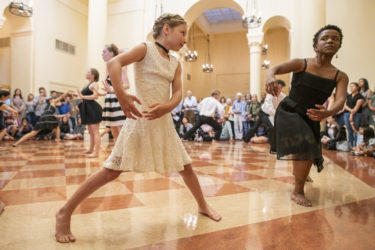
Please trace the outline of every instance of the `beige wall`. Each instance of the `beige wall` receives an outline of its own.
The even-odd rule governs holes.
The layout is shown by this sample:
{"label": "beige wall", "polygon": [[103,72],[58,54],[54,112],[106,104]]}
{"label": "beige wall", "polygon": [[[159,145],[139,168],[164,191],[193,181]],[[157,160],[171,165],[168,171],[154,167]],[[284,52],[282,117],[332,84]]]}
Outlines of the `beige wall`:
{"label": "beige wall", "polygon": [[184,62],[184,80],[189,72],[192,80],[184,82],[184,92],[189,89],[193,91],[194,95],[198,97],[208,97],[213,89],[219,89],[225,97],[234,95],[239,91],[244,93],[249,92],[249,50],[246,35],[246,31],[242,32],[219,34],[210,36],[210,51],[211,61],[214,66],[214,72],[210,73],[203,73],[201,65],[206,62],[207,48],[207,44],[206,39],[200,30],[196,29],[195,32],[196,36],[195,43],[196,49],[198,53],[198,61],[189,63]]}
{"label": "beige wall", "polygon": [[375,0],[359,0],[355,1],[349,0],[326,0],[327,4],[327,15],[326,19],[328,24],[335,24],[342,28],[344,37],[342,47],[338,53],[339,57],[332,62],[340,69],[348,74],[350,81],[358,81],[358,79],[362,77],[367,78],[373,91],[375,87],[375,48],[374,44],[375,38]]}
{"label": "beige wall", "polygon": [[[268,44],[268,48],[267,55],[262,56],[262,64],[264,59],[270,60],[270,67],[274,66],[284,62],[290,59],[289,31],[284,28],[278,27],[280,28],[275,28],[267,30],[264,35],[264,44]],[[283,91],[285,93],[289,93],[290,79],[291,74],[285,74],[283,75],[279,75],[278,78],[284,80],[287,86]],[[262,86],[261,89],[261,93],[265,92],[265,88],[266,76],[267,70],[262,70],[261,79]]]}
{"label": "beige wall", "polygon": [[[73,2],[58,0],[51,0],[47,1],[36,1],[34,6],[35,18],[35,57],[34,61],[35,83],[34,91],[43,86],[47,88],[47,91],[54,90],[63,91],[70,89],[80,88],[86,83],[85,74],[88,68],[87,57],[87,8],[86,13],[82,13],[79,8],[78,1]],[[55,49],[55,38],[73,45],[77,48],[74,56]]]}

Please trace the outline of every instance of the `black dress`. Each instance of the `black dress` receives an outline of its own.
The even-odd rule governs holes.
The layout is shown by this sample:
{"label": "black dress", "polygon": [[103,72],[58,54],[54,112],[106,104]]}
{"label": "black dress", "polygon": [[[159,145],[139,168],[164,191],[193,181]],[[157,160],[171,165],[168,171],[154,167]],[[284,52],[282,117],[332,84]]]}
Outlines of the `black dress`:
{"label": "black dress", "polygon": [[40,130],[42,131],[49,132],[56,128],[58,125],[58,119],[54,116],[55,112],[55,107],[49,104],[46,108],[45,110],[36,124],[34,128],[34,130]]}
{"label": "black dress", "polygon": [[323,168],[323,161],[320,138],[320,122],[313,121],[306,115],[307,109],[316,108],[315,104],[323,105],[336,86],[336,81],[339,71],[337,71],[335,78],[331,79],[325,78],[306,72],[307,62],[305,58],[305,66],[303,71],[298,73],[293,74],[290,94],[279,105],[276,111],[275,118],[275,123],[273,136],[271,139],[271,152],[277,153],[277,159],[286,160],[296,160],[304,161],[311,160],[316,165],[319,173]]}
{"label": "black dress", "polygon": [[[80,111],[81,121],[82,124],[97,124],[101,122],[102,120],[102,107],[94,100],[83,100],[78,106]],[[91,83],[89,83],[86,87],[81,90],[82,95],[93,95],[93,91],[90,90],[89,87]]]}

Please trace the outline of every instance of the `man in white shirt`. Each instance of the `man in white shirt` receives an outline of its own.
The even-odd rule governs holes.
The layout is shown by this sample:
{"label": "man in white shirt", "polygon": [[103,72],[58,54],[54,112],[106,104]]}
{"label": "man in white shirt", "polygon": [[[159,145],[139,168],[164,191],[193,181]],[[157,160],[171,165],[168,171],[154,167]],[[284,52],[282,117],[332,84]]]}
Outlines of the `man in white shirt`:
{"label": "man in white shirt", "polygon": [[214,119],[215,113],[216,112],[218,112],[220,116],[224,114],[224,110],[222,106],[218,100],[220,96],[220,91],[216,90],[215,90],[211,93],[211,97],[208,97],[204,99],[199,103],[198,107],[199,113],[199,117],[192,129],[187,132],[184,136],[183,139],[187,139],[192,136],[201,125],[206,124],[207,124],[214,128],[215,132],[215,136],[213,142],[217,141],[215,140],[220,140],[220,136],[222,128],[220,124]]}
{"label": "man in white shirt", "polygon": [[184,100],[183,104],[184,108],[184,117],[188,119],[188,122],[194,125],[195,121],[195,111],[197,107],[197,101],[195,96],[192,96],[192,93],[189,89],[187,92],[187,96]]}
{"label": "man in white shirt", "polygon": [[259,113],[259,118],[244,137],[243,139],[247,144],[250,140],[255,134],[260,126],[261,125],[265,126],[264,127],[266,132],[266,136],[270,139],[272,135],[273,125],[270,119],[270,117],[274,117],[277,108],[280,102],[284,99],[286,95],[285,94],[281,92],[283,87],[285,87],[285,82],[281,80],[277,80],[278,82],[278,95],[276,96],[272,96],[271,94],[267,94],[264,102]]}

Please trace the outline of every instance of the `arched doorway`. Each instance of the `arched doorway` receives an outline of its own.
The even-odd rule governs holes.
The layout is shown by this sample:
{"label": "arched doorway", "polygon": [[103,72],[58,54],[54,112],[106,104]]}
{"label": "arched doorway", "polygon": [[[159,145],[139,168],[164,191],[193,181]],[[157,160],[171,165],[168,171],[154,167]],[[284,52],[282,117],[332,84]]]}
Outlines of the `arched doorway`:
{"label": "arched doorway", "polygon": [[[249,49],[246,36],[247,29],[242,28],[241,16],[243,15],[244,11],[240,5],[235,1],[229,0],[221,0],[215,1],[205,0],[201,0],[189,8],[184,15],[189,27],[187,40],[193,41],[194,46],[198,53],[198,60],[194,62],[182,62],[183,95],[188,90],[192,90],[193,94],[199,99],[209,96],[213,89],[219,89],[224,97],[232,97],[238,92],[249,93]],[[211,23],[207,18],[207,11],[226,11],[234,13],[240,17],[239,20],[233,18],[233,22],[225,22],[218,24]],[[203,73],[201,65],[207,61],[207,56],[208,46],[207,37],[209,37],[210,57],[215,70],[211,73]]]}
{"label": "arched doorway", "polygon": [[[264,35],[263,40],[263,44],[267,44],[268,46],[267,54],[262,56],[262,59],[266,59],[270,61],[270,66],[276,65],[286,61],[290,59],[290,51],[291,47],[290,40],[290,35],[291,25],[289,21],[286,17],[280,16],[274,16],[268,19],[267,19],[263,26],[263,31]],[[278,76],[280,79],[284,80],[287,85],[287,88],[284,88],[284,92],[289,92],[290,80],[290,74],[287,74]],[[262,92],[264,92],[265,88],[266,74],[266,70],[263,70],[261,76],[262,88]]]}

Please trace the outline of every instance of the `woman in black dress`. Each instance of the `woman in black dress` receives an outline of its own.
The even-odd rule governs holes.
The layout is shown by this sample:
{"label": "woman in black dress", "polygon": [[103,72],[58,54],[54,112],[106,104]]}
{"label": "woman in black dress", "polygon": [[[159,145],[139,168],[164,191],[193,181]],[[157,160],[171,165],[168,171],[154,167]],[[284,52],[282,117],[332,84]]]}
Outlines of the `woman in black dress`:
{"label": "woman in black dress", "polygon": [[[315,58],[301,59],[295,59],[276,66],[270,69],[268,73],[266,87],[268,93],[275,95],[278,87],[275,75],[293,72],[290,94],[280,104],[275,115],[275,124],[273,136],[271,139],[271,152],[277,153],[277,159],[293,160],[293,173],[295,177],[295,188],[290,198],[298,204],[304,206],[312,206],[311,202],[305,197],[304,190],[304,185],[312,164],[316,165],[319,173],[323,168],[323,160],[320,139],[320,121],[323,119],[335,114],[342,109],[346,99],[347,93],[348,78],[346,74],[335,67],[331,64],[331,60],[341,46],[343,36],[340,28],[333,25],[327,25],[320,29],[315,35],[313,41],[313,47],[316,53]],[[327,111],[323,105],[331,94],[334,88],[336,88],[336,101]]]}
{"label": "woman in black dress", "polygon": [[61,105],[60,100],[65,98],[68,94],[72,94],[72,91],[68,91],[63,94],[57,98],[47,100],[48,104],[34,128],[33,131],[27,134],[18,140],[18,141],[11,146],[15,147],[19,145],[19,144],[35,136],[40,132],[42,131],[46,133],[54,132],[56,136],[56,141],[60,141],[60,129],[58,125],[58,118],[65,117],[63,116],[67,116],[70,114],[58,115],[55,114],[56,106]]}
{"label": "woman in black dress", "polygon": [[90,137],[90,148],[85,152],[89,158],[95,158],[99,156],[100,144],[101,142],[99,130],[99,125],[102,120],[102,108],[95,100],[99,98],[98,91],[98,86],[97,82],[99,79],[99,73],[96,69],[92,68],[86,73],[86,78],[89,82],[87,86],[80,91],[78,91],[79,98],[83,100],[78,106],[80,111],[81,123],[88,125],[88,130]]}

